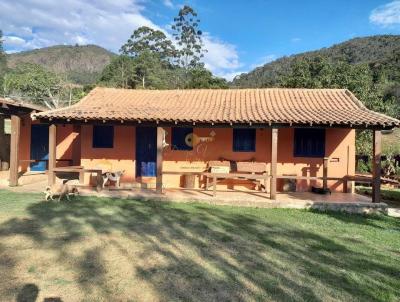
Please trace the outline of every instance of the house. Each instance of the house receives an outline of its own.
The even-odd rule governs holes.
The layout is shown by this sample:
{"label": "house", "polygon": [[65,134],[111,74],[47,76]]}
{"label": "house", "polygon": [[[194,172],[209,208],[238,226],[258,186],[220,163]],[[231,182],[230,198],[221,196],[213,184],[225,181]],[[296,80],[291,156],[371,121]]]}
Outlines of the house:
{"label": "house", "polygon": [[[78,103],[69,107],[33,113],[32,117],[35,122],[49,125],[49,172],[61,165],[55,160],[59,158],[58,133],[64,127],[73,127],[74,139],[79,141],[72,158],[80,157],[79,165],[87,169],[98,169],[114,171],[126,170],[121,182],[154,183],[159,193],[165,188],[182,186],[182,177],[191,173],[200,175],[205,172],[212,161],[249,162],[265,163],[268,174],[268,190],[273,200],[277,191],[281,190],[286,179],[294,179],[298,191],[309,190],[311,185],[328,187],[333,191],[342,191],[345,178],[355,174],[355,129],[366,129],[374,133],[374,201],[379,200],[380,160],[380,150],[381,130],[400,126],[399,120],[368,110],[349,90],[337,89],[287,89],[281,88],[263,89],[173,90],[131,90],[97,87]],[[219,183],[217,187],[244,188],[253,188],[247,180],[227,179]],[[197,177],[196,187],[204,186],[203,178]],[[54,173],[49,173],[49,182],[54,182]],[[83,179],[87,185],[90,181],[90,173]]]}
{"label": "house", "polygon": [[[49,125],[36,121],[32,121],[31,114],[48,110],[41,106],[7,98],[0,98],[0,161],[4,170],[9,167],[9,173],[4,177],[9,178],[9,183],[12,187],[18,185],[18,177],[26,172],[43,172],[47,171],[49,138]],[[69,165],[80,160],[79,150],[71,150],[74,145],[73,125],[58,125],[57,130],[57,152],[58,156],[57,161],[59,165]],[[5,121],[9,121],[11,131],[6,131],[5,126]],[[74,153],[75,159],[71,158]]]}

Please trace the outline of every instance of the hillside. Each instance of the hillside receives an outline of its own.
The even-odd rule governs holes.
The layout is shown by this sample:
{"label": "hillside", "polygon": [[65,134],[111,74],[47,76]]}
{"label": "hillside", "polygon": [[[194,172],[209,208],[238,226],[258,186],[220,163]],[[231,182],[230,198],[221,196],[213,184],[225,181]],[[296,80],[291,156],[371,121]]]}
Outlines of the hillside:
{"label": "hillside", "polygon": [[110,61],[115,54],[101,47],[95,45],[79,46],[60,45],[17,53],[7,55],[8,67],[13,68],[19,63],[33,63],[41,65],[49,70],[66,77],[68,81],[78,84],[91,84],[95,82],[97,77],[103,69]]}
{"label": "hillside", "polygon": [[231,85],[237,87],[268,87],[275,86],[280,76],[287,73],[293,61],[300,58],[322,56],[334,61],[340,60],[344,60],[351,64],[379,62],[390,56],[395,50],[400,48],[400,35],[382,35],[352,39],[348,41],[315,51],[307,52],[290,56],[281,58],[257,68],[247,73],[241,74],[234,79]]}

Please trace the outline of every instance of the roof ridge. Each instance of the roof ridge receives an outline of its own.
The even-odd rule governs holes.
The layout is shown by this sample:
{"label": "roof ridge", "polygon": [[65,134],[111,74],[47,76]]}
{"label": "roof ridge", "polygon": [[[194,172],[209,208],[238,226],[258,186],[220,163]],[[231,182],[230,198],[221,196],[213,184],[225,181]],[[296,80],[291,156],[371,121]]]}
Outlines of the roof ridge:
{"label": "roof ridge", "polygon": [[199,91],[258,91],[277,90],[300,91],[345,91],[348,89],[340,88],[302,88],[280,87],[276,87],[254,88],[233,88],[235,87],[229,88],[203,88],[181,89],[140,89],[122,88],[110,87],[100,86],[96,86],[90,91],[99,90],[113,90],[118,91],[143,92],[163,92],[170,91],[170,92],[174,91],[178,92]]}

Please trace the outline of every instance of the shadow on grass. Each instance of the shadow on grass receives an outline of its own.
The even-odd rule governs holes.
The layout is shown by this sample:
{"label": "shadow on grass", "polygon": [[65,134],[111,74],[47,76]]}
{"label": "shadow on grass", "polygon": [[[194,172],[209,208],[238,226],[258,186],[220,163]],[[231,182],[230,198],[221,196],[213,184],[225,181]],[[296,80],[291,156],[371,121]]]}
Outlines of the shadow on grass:
{"label": "shadow on grass", "polygon": [[[139,261],[132,261],[128,250],[115,239],[106,242],[118,249],[120,256],[127,258],[133,267],[137,277],[151,286],[161,300],[230,301],[255,300],[296,301],[322,301],[327,299],[340,300],[351,298],[357,300],[378,300],[385,301],[400,297],[399,280],[399,262],[397,267],[386,263],[384,258],[376,259],[367,246],[356,249],[323,233],[324,226],[309,228],[297,226],[295,219],[280,220],[273,216],[274,210],[262,210],[265,216],[259,214],[256,209],[217,207],[199,204],[177,204],[128,200],[85,198],[80,197],[71,202],[58,203],[54,202],[33,204],[28,207],[29,218],[12,218],[0,225],[0,238],[15,235],[28,236],[43,247],[59,253],[60,262],[72,260],[62,250],[72,242],[84,241],[87,235],[108,235],[119,232],[132,241],[140,239],[145,248],[137,256]],[[106,279],[107,268],[102,248],[94,247],[82,252],[82,257],[74,262],[80,277],[76,281],[87,295],[97,292],[109,299],[114,297]],[[366,219],[360,216],[348,216],[340,214],[324,214],[347,223],[369,227],[379,227],[379,218]],[[298,211],[298,217],[306,216],[310,219],[315,214]],[[154,257],[162,257],[163,261],[145,261]],[[285,211],[275,210],[276,215],[285,217]],[[53,236],[49,229],[61,235]],[[365,243],[351,243],[361,245]]]}

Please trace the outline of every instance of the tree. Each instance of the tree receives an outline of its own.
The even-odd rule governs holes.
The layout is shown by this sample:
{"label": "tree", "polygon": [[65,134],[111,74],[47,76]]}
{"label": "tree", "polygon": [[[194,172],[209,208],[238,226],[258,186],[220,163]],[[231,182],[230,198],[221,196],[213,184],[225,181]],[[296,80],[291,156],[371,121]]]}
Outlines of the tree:
{"label": "tree", "polygon": [[166,59],[171,58],[175,56],[176,52],[175,48],[170,40],[166,36],[163,32],[144,26],[142,26],[135,30],[131,36],[124,45],[123,44],[120,50],[121,54],[136,57],[140,55],[145,52],[149,52],[154,53],[159,55],[161,59]]}
{"label": "tree", "polygon": [[190,69],[190,75],[189,80],[185,87],[185,88],[194,89],[198,89],[202,88],[205,89],[209,88],[213,89],[220,88],[228,88],[228,85],[226,80],[225,79],[213,76],[211,72],[200,65],[199,67],[194,68]]}
{"label": "tree", "polygon": [[137,83],[135,71],[135,64],[133,58],[125,55],[121,55],[114,58],[103,70],[98,81],[99,85],[120,88],[135,88]]}
{"label": "tree", "polygon": [[198,66],[202,57],[203,57],[206,50],[203,49],[202,40],[202,32],[199,28],[198,30],[200,19],[197,18],[197,14],[194,9],[189,6],[185,5],[182,9],[179,10],[178,16],[174,18],[174,24],[171,28],[175,31],[173,35],[175,38],[179,47],[178,54],[178,64],[186,69]]}
{"label": "tree", "polygon": [[15,69],[7,73],[4,78],[4,91],[6,95],[11,96],[18,99],[22,98],[37,104],[43,105],[49,108],[57,108],[66,104],[66,101],[62,99],[63,91],[63,83],[55,74],[44,69],[42,66],[29,63],[18,64]]}
{"label": "tree", "polygon": [[99,85],[121,88],[127,88],[134,89],[138,88],[155,89],[161,89],[174,88],[173,83],[175,76],[175,69],[166,62],[160,59],[158,55],[149,51],[144,51],[137,56],[132,58],[125,55],[118,56],[107,66],[104,69],[99,79]]}
{"label": "tree", "polygon": [[4,76],[6,72],[7,68],[6,55],[4,51],[3,44],[3,34],[1,30],[0,31],[0,88],[3,87]]}
{"label": "tree", "polygon": [[[322,57],[306,58],[303,57],[295,60],[291,66],[288,73],[279,79],[279,85],[284,87],[299,88],[335,88],[348,89],[354,93],[364,104],[369,109],[384,113],[390,116],[399,117],[400,113],[400,106],[395,96],[387,93],[385,81],[386,77],[382,71],[374,70],[367,64],[358,64],[352,65],[345,61],[341,60],[335,62],[331,62]],[[372,136],[370,131],[358,130],[357,135],[356,148],[358,154],[371,154],[372,150]]]}

